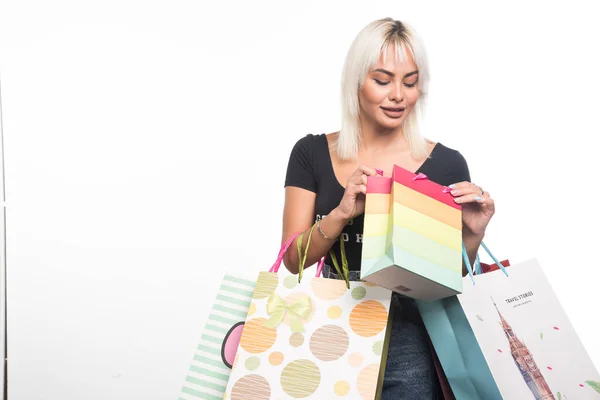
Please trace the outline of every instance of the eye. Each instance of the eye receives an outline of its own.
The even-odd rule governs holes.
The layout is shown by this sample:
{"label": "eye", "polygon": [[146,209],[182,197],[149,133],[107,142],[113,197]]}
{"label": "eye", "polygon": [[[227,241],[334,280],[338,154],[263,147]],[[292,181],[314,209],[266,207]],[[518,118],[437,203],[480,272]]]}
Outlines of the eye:
{"label": "eye", "polygon": [[378,84],[384,86],[390,83],[389,81],[385,82],[374,78],[374,81]]}
{"label": "eye", "polygon": [[418,82],[418,81],[413,82],[415,83],[404,83],[405,86],[409,88],[412,88],[416,86]]}

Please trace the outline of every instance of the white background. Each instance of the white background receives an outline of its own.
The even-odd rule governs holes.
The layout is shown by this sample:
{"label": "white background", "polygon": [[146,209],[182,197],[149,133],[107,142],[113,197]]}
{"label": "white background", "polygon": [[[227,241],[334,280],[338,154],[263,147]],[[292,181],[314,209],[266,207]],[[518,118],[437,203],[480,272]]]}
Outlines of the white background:
{"label": "white background", "polygon": [[600,63],[597,48],[600,26],[591,2],[536,2],[518,3],[365,1],[231,2],[106,0],[102,1],[3,1],[0,11],[0,70],[2,82],[7,192],[9,399],[176,399],[224,269],[254,274],[271,266],[279,246],[286,164],[293,144],[306,133],[330,132],[339,129],[339,80],[345,54],[356,33],[372,19],[389,16],[411,23],[423,37],[429,53],[432,78],[425,134],[461,152],[469,162],[473,181],[490,191],[498,203],[486,240],[497,256],[514,262],[537,256],[596,366],[600,365],[598,298],[598,158]]}

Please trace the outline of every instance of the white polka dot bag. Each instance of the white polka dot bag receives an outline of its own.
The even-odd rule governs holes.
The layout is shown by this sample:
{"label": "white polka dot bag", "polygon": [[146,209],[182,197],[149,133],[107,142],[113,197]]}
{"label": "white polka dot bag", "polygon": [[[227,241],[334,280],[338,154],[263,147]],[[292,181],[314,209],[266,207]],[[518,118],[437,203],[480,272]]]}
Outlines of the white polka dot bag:
{"label": "white polka dot bag", "polygon": [[[329,252],[338,274],[346,279],[330,279],[320,277],[323,261],[318,264],[316,277],[302,277],[308,249],[301,251],[302,235],[295,235],[284,244],[277,260],[269,272],[261,272],[258,277],[224,397],[231,400],[302,399],[358,399],[371,400],[380,398],[389,335],[391,291],[367,282],[348,280],[348,267],[342,243],[341,259],[342,265],[340,269],[334,253]],[[296,238],[300,260],[298,276],[277,274],[284,254]],[[310,244],[311,228],[308,239]]]}

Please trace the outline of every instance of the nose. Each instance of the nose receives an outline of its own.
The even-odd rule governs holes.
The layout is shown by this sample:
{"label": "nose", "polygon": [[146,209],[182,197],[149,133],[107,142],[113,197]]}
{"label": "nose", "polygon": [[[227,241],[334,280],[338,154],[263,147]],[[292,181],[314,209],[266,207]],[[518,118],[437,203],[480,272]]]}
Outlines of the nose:
{"label": "nose", "polygon": [[390,101],[399,102],[403,101],[403,88],[401,83],[399,84],[394,84],[392,88],[391,89],[389,97]]}

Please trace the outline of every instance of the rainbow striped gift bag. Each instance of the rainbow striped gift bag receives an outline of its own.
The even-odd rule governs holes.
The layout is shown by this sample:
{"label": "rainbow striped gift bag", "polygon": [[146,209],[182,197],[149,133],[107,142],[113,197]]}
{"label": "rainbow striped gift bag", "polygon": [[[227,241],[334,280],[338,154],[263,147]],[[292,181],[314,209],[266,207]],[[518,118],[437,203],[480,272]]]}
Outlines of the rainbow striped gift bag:
{"label": "rainbow striped gift bag", "polygon": [[462,293],[462,207],[455,203],[449,189],[430,180],[423,174],[415,174],[398,166],[394,166],[392,178],[375,176],[368,178],[365,211],[361,268],[361,279],[378,285],[412,298],[425,301],[433,301]]}
{"label": "rainbow striped gift bag", "polygon": [[196,349],[179,394],[178,400],[222,400],[226,388],[246,317],[252,300],[252,296],[255,286],[255,281],[242,278],[236,275],[225,274]]}

